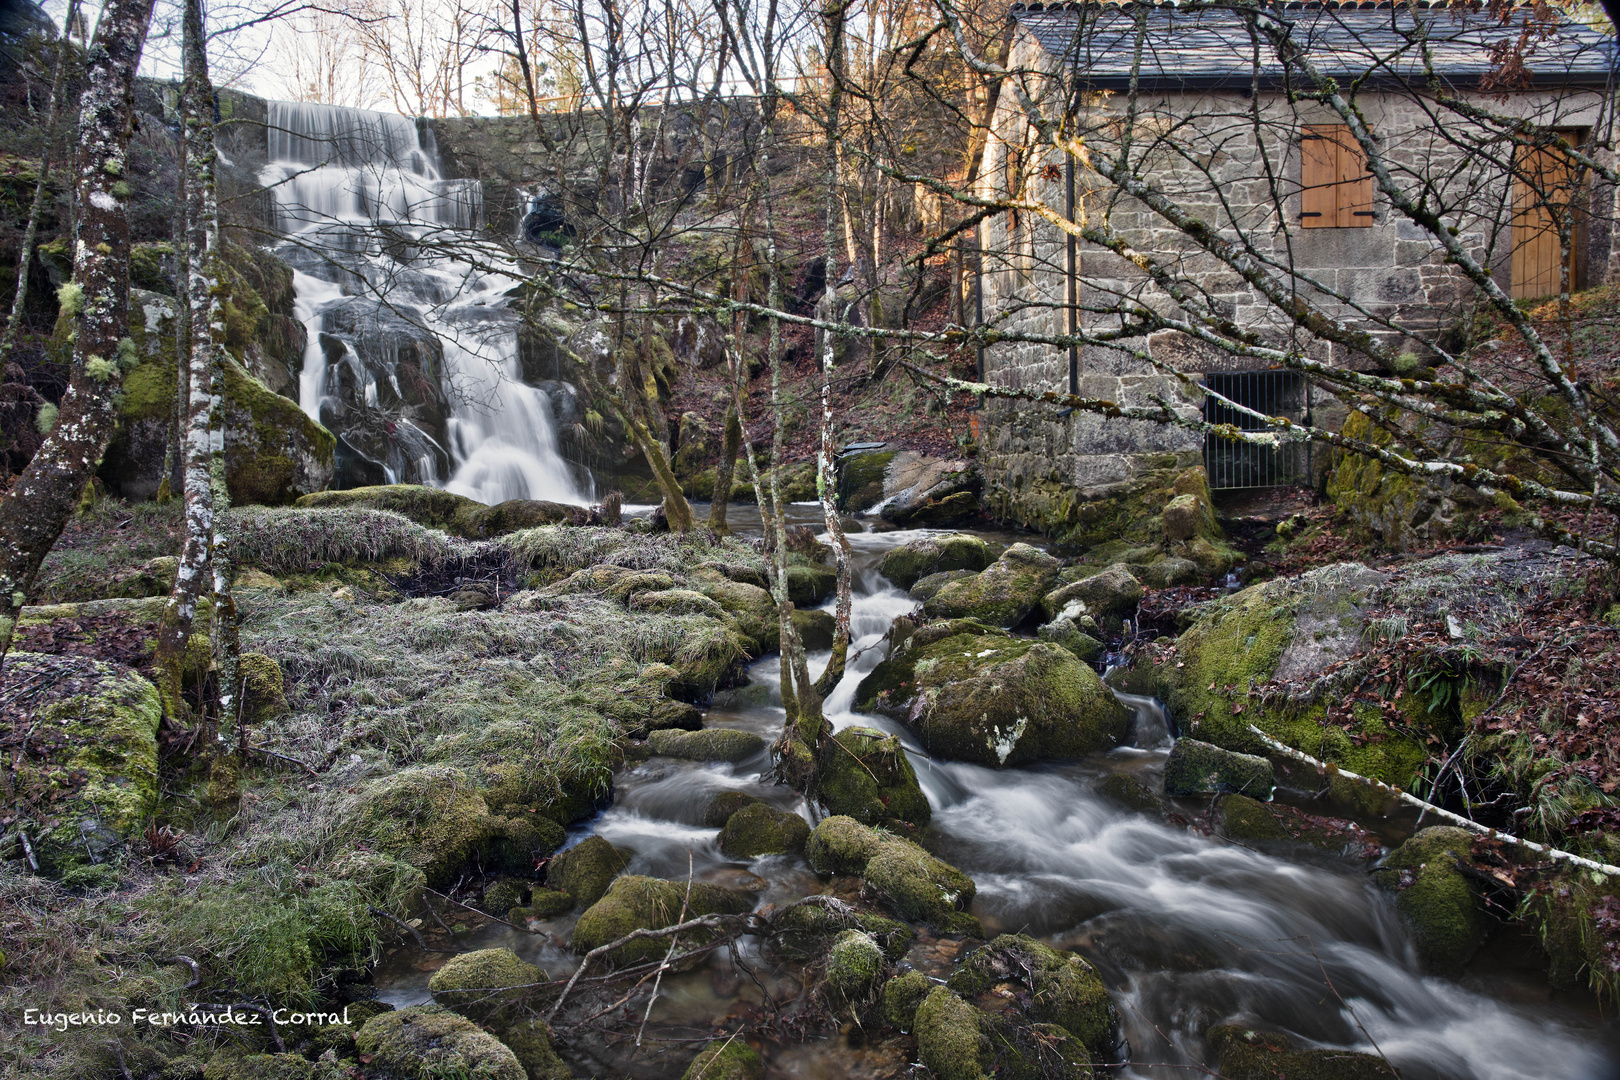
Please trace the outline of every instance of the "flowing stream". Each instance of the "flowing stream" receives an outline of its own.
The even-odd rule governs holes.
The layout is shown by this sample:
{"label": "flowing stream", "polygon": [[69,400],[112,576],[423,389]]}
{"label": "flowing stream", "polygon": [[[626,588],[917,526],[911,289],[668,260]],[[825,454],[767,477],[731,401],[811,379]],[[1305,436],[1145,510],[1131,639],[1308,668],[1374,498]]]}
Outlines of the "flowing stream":
{"label": "flowing stream", "polygon": [[[1022,931],[1083,954],[1096,966],[1112,994],[1122,1020],[1119,1077],[1197,1077],[1211,1060],[1200,1034],[1213,1023],[1240,1022],[1288,1032],[1296,1046],[1382,1050],[1408,1080],[1525,1080],[1536,1077],[1594,1080],[1620,1075],[1617,1029],[1584,994],[1554,994],[1539,967],[1496,941],[1457,981],[1423,975],[1388,897],[1366,879],[1366,864],[1315,852],[1263,853],[1117,806],[1095,793],[1100,780],[1126,770],[1157,787],[1171,736],[1164,710],[1153,699],[1121,695],[1134,714],[1131,745],[1080,761],[1002,770],[930,759],[899,723],[851,711],[855,686],[882,658],[882,638],[893,618],[916,605],[875,572],[883,551],[920,533],[852,534],[858,564],[850,670],[825,704],[835,727],[860,724],[895,732],[905,741],[934,811],[929,847],[976,879],[974,909],[989,934]],[[700,820],[712,793],[738,787],[812,818],[793,791],[770,785],[764,753],[734,766],[654,758],[620,772],[612,807],[573,831],[573,842],[593,832],[635,853],[628,871],[683,880],[687,875],[756,891],[762,903],[781,903],[825,889],[800,856],[774,856],[737,863],[718,852],[717,831]],[[669,1037],[687,1037],[761,999],[756,987],[735,975],[723,955],[708,969],[666,979],[652,1027]],[[845,1033],[772,1049],[768,1076],[817,1078],[903,1075],[907,1064]],[[717,695],[704,723],[746,729],[773,739],[782,725],[775,656],[754,664],[749,685]],[[543,924],[551,937],[492,927],[466,948],[510,947],[556,976],[571,972],[578,959],[563,949],[574,915]],[[636,1056],[597,1047],[574,1050],[576,1064],[603,1076],[677,1077],[690,1052]],[[400,1005],[423,1002],[431,961],[410,952],[377,973],[384,998]],[[907,960],[933,978],[947,975],[960,943],[923,934]],[[793,972],[756,955],[762,980],[773,992],[794,989]],[[623,1022],[633,1032],[640,1008]]]}
{"label": "flowing stream", "polygon": [[295,268],[296,316],[308,332],[299,387],[301,407],[340,436],[340,482],[430,483],[490,504],[517,498],[582,503],[590,496],[588,475],[579,475],[558,453],[554,416],[547,393],[523,382],[518,350],[518,319],[505,305],[518,277],[475,270],[468,253],[499,258],[475,236],[482,214],[481,188],[477,180],[445,179],[431,130],[401,116],[305,103],[269,102],[269,161],[259,176],[274,198],[277,227],[288,237],[276,253]]}

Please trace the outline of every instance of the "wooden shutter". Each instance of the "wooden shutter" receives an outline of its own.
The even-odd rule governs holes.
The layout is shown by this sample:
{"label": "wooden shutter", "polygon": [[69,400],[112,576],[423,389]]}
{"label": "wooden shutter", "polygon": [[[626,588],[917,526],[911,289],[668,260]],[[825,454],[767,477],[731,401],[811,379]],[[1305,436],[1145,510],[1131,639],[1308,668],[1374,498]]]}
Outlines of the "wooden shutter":
{"label": "wooden shutter", "polygon": [[1366,171],[1364,158],[1347,125],[1306,125],[1302,130],[1301,205],[1301,225],[1308,228],[1345,227],[1369,227],[1374,224],[1372,177]]}
{"label": "wooden shutter", "polygon": [[[1560,257],[1559,216],[1568,210],[1572,193],[1571,163],[1564,154],[1549,148],[1519,148],[1514,185],[1510,292],[1514,299],[1537,298],[1557,294],[1562,288]],[[1571,223],[1570,288],[1577,288],[1575,256],[1581,242],[1575,223]],[[1577,141],[1576,133],[1562,133],[1572,141]]]}

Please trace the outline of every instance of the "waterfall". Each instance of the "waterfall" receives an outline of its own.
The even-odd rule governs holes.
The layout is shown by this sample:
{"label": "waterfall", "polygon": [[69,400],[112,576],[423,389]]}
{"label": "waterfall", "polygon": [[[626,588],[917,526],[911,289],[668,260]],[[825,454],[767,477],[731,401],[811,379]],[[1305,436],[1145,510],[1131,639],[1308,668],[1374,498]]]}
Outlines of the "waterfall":
{"label": "waterfall", "polygon": [[489,504],[516,498],[581,503],[589,498],[589,482],[559,455],[553,406],[545,392],[522,381],[517,315],[507,309],[507,295],[519,284],[518,269],[481,244],[476,257],[481,267],[494,265],[510,272],[484,272],[467,260],[482,218],[481,188],[477,180],[445,179],[431,131],[401,116],[306,103],[269,102],[268,162],[259,177],[274,199],[275,226],[287,237],[276,253],[294,268],[295,315],[308,332],[299,385],[301,408],[338,434],[338,485],[409,482],[439,486]]}

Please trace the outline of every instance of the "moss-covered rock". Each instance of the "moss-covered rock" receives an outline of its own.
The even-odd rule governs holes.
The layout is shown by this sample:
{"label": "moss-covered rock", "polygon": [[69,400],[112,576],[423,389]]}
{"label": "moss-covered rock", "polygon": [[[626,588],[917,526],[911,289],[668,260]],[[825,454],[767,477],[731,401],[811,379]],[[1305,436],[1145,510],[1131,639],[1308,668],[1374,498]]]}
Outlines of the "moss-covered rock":
{"label": "moss-covered rock", "polygon": [[1097,660],[1105,650],[1103,642],[1080,630],[1073,618],[1061,617],[1039,627],[1037,634],[1039,639],[1066,649],[1088,665]]}
{"label": "moss-covered rock", "polygon": [[534,995],[537,985],[548,979],[541,969],[520,959],[509,948],[475,950],[454,956],[430,978],[428,988],[435,1002],[478,1022],[488,1024],[515,1020],[522,1003]]}
{"label": "moss-covered rock", "polygon": [[889,980],[883,987],[881,996],[884,1018],[890,1024],[904,1031],[911,1031],[914,1025],[918,1008],[934,987],[928,978],[919,971],[912,970]]}
{"label": "moss-covered rock", "polygon": [[1035,610],[1058,576],[1059,564],[1055,558],[1029,545],[1020,543],[1011,546],[993,564],[973,578],[950,583],[924,603],[924,613],[933,618],[974,618],[993,625],[1011,627],[1018,625]]}
{"label": "moss-covered rock", "polygon": [[815,608],[832,596],[836,589],[836,572],[821,565],[802,561],[789,566],[787,578],[788,596],[796,608],[809,609]]}
{"label": "moss-covered rock", "polygon": [[553,858],[547,868],[547,882],[566,891],[580,907],[589,907],[605,894],[612,880],[624,870],[629,861],[628,856],[616,849],[601,836],[590,836]]}
{"label": "moss-covered rock", "polygon": [[537,886],[531,890],[528,905],[509,909],[505,916],[508,921],[520,926],[528,919],[544,920],[557,917],[573,909],[575,902],[572,896],[564,890]]}
{"label": "moss-covered rock", "polygon": [[1184,585],[1194,585],[1206,580],[1209,575],[1196,563],[1189,559],[1167,556],[1156,560],[1136,571],[1136,575],[1145,586],[1156,589],[1163,589]]}
{"label": "moss-covered rock", "polygon": [[885,555],[879,566],[880,573],[897,587],[909,591],[923,578],[937,573],[953,571],[983,571],[990,563],[988,544],[980,538],[965,534],[950,534],[941,536],[925,536],[894,548]]}
{"label": "moss-covered rock", "polygon": [[1395,1080],[1399,1075],[1385,1059],[1371,1054],[1339,1049],[1294,1050],[1287,1036],[1277,1032],[1260,1031],[1241,1025],[1220,1025],[1206,1030],[1205,1039],[1216,1058],[1219,1075],[1230,1080],[1274,1080],[1285,1077],[1289,1080]]}
{"label": "moss-covered rock", "polygon": [[646,725],[647,731],[670,729],[689,731],[701,730],[703,715],[701,710],[689,703],[668,699],[660,699],[653,704]]}
{"label": "moss-covered rock", "polygon": [[977,572],[970,570],[952,570],[929,574],[918,580],[908,591],[910,598],[920,603],[924,603],[948,585],[954,582],[970,579],[977,576]]}
{"label": "moss-covered rock", "polygon": [[737,811],[728,819],[719,836],[719,845],[722,853],[733,859],[802,851],[811,828],[799,815],[774,809],[762,802],[755,802]]}
{"label": "moss-covered rock", "polygon": [[745,760],[763,751],[766,745],[761,737],[751,732],[727,728],[711,728],[698,731],[661,730],[649,733],[649,742],[654,752],[661,755],[689,760],[736,762]]}
{"label": "moss-covered rock", "polygon": [[236,1055],[227,1051],[221,1051],[209,1059],[202,1072],[203,1080],[314,1080],[316,1065],[301,1055],[288,1053]]}
{"label": "moss-covered rock", "polygon": [[357,800],[362,828],[384,854],[395,855],[423,872],[430,887],[439,887],[453,880],[461,868],[486,850],[494,850],[507,833],[507,821],[490,814],[486,801],[468,775],[447,765],[411,768],[371,784]]}
{"label": "moss-covered rock", "polygon": [[[619,939],[639,929],[661,929],[686,919],[711,914],[741,914],[753,908],[753,898],[737,891],[703,883],[692,883],[689,896],[687,883],[633,875],[616,878],[603,897],[582,913],[570,939],[570,947],[582,954]],[[646,938],[628,943],[606,954],[605,961],[618,967],[658,959],[666,955],[669,943],[666,939]],[[694,942],[708,941],[709,933],[695,930],[685,939]]]}
{"label": "moss-covered rock", "polygon": [[509,909],[523,904],[529,892],[528,885],[524,882],[510,878],[503,878],[487,885],[484,890],[481,905],[485,911],[498,916],[504,916]]}
{"label": "moss-covered rock", "polygon": [[225,435],[225,461],[227,485],[233,504],[281,505],[324,488],[332,476],[336,438],[301,409],[298,403],[275,393],[233,360],[223,360],[225,393],[222,400]]}
{"label": "moss-covered rock", "polygon": [[412,1080],[440,1080],[451,1076],[461,1080],[527,1080],[524,1069],[512,1050],[468,1020],[440,1006],[421,1006],[385,1013],[368,1021],[356,1037],[356,1047],[377,1072]]}
{"label": "moss-covered rock", "polygon": [[1120,772],[1111,774],[1098,785],[1097,792],[1110,801],[1123,808],[1139,812],[1157,812],[1161,807],[1161,800],[1147,784],[1133,774]]}
{"label": "moss-covered rock", "polygon": [[898,451],[886,448],[852,454],[839,460],[837,465],[839,509],[851,513],[862,513],[877,505],[884,498],[884,479],[889,466]]}
{"label": "moss-covered rock", "polygon": [[860,930],[852,929],[841,932],[834,940],[827,957],[826,977],[829,988],[841,1001],[851,1003],[863,1001],[870,997],[881,979],[884,971],[885,961],[883,952],[872,938]]}
{"label": "moss-covered rock", "polygon": [[725,1040],[717,1040],[710,1043],[700,1052],[682,1076],[682,1080],[763,1080],[765,1073],[764,1063],[757,1051],[740,1038],[733,1037]]}
{"label": "moss-covered rock", "polygon": [[980,1012],[945,987],[935,985],[915,1009],[913,1026],[921,1061],[938,1080],[984,1080],[985,1074],[979,1061],[990,1053],[989,1041],[981,1033]]}
{"label": "moss-covered rock", "polygon": [[883,844],[885,836],[847,816],[833,816],[824,819],[816,826],[806,844],[805,854],[814,869],[821,874],[861,874],[872,857]]}
{"label": "moss-covered rock", "polygon": [[1076,757],[1116,745],[1125,735],[1129,715],[1092,670],[1068,650],[1052,644],[998,634],[960,634],[930,642],[919,631],[907,646],[876,667],[856,689],[857,708],[903,718],[932,754],[997,767],[1042,759]]}
{"label": "moss-covered rock", "polygon": [[1117,625],[1121,619],[1132,616],[1144,594],[1142,585],[1125,565],[1116,564],[1100,572],[1062,586],[1046,594],[1040,602],[1049,619],[1067,618],[1072,620],[1088,614],[1103,625]]}
{"label": "moss-covered rock", "polygon": [[258,725],[287,711],[283,674],[280,667],[274,659],[260,652],[245,652],[239,656],[239,675],[242,685],[242,718],[247,724]]}
{"label": "moss-covered rock", "polygon": [[724,826],[734,814],[748,806],[764,802],[759,797],[740,790],[725,790],[714,795],[705,808],[703,822],[708,827],[719,828]]}
{"label": "moss-covered rock", "polygon": [[945,932],[979,934],[978,920],[967,913],[977,887],[969,876],[929,854],[917,844],[882,831],[868,828],[848,817],[837,816],[824,819],[816,828],[806,846],[806,856],[819,873],[863,875],[869,888],[905,919],[925,922]]}
{"label": "moss-covered rock", "polygon": [[1258,756],[1233,752],[1197,740],[1182,738],[1175,741],[1165,764],[1164,780],[1165,794],[1172,797],[1192,797],[1231,792],[1268,799],[1273,783],[1273,769],[1269,760]]}
{"label": "moss-covered rock", "polygon": [[931,820],[931,808],[918,783],[915,772],[898,738],[874,729],[856,726],[842,729],[826,742],[817,793],[830,814],[848,816],[870,826],[892,819],[924,827]]}
{"label": "moss-covered rock", "polygon": [[1396,907],[1411,930],[1421,959],[1427,968],[1442,973],[1456,972],[1471,958],[1486,931],[1486,920],[1474,891],[1459,866],[1468,864],[1473,835],[1459,827],[1437,826],[1421,830],[1388,855],[1374,878],[1396,892]]}
{"label": "moss-covered rock", "polygon": [[789,958],[802,959],[819,957],[827,950],[829,940],[846,930],[859,930],[876,942],[889,961],[897,961],[905,955],[916,935],[909,925],[864,909],[850,908],[835,911],[816,903],[808,903],[788,908],[778,915],[776,921],[777,934],[772,940],[772,949]]}
{"label": "moss-covered rock", "polygon": [[[1336,452],[1325,485],[1325,494],[1357,524],[1374,533],[1388,549],[1409,551],[1465,531],[1485,501],[1466,486],[1437,477],[1428,481],[1388,468],[1378,459],[1348,452]],[[1340,428],[1344,437],[1387,449],[1396,436],[1361,410],[1351,410]],[[1502,455],[1485,440],[1472,440],[1468,447],[1475,463]],[[1533,462],[1522,461],[1506,471],[1533,476],[1539,467]],[[1426,438],[1427,423],[1418,421],[1414,433],[1419,439]]]}
{"label": "moss-covered rock", "polygon": [[805,649],[811,651],[831,649],[836,632],[836,619],[833,613],[818,609],[803,610],[795,609],[792,614],[793,625]]}
{"label": "moss-covered rock", "polygon": [[571,1080],[572,1074],[556,1052],[550,1034],[543,1021],[530,1019],[500,1028],[498,1034],[501,1042],[510,1049],[523,1068],[528,1080]]}
{"label": "moss-covered rock", "polygon": [[383,510],[398,513],[422,525],[468,539],[484,539],[548,524],[569,523],[577,518],[578,508],[558,503],[536,500],[514,500],[489,507],[470,498],[437,488],[413,484],[392,484],[350,488],[337,491],[317,491],[300,497],[295,504],[302,507]]}
{"label": "moss-covered rock", "polygon": [[1023,1006],[1030,1020],[1058,1025],[1082,1041],[1091,1053],[1099,1056],[1113,1049],[1113,1034],[1119,1019],[1104,985],[1092,967],[1076,953],[1062,952],[1026,935],[1001,935],[971,954],[947,982],[950,989],[970,998],[1003,983],[1021,983],[1029,990],[1028,1004]]}

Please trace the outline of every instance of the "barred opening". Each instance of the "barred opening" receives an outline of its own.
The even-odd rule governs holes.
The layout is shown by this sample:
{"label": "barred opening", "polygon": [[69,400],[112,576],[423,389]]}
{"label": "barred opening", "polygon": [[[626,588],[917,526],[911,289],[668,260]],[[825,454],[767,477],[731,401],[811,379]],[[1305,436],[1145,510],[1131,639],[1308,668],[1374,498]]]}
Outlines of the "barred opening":
{"label": "barred opening", "polygon": [[[1211,433],[1206,436],[1204,456],[1211,489],[1233,489],[1275,487],[1309,483],[1311,468],[1310,443],[1268,446],[1228,440]],[[1295,422],[1308,422],[1311,404],[1309,383],[1298,372],[1280,370],[1274,371],[1206,374],[1203,387],[1238,405],[1269,417],[1283,417]],[[1250,415],[1210,395],[1204,399],[1204,418],[1211,424],[1230,425],[1244,431],[1268,430],[1269,426],[1261,417]]]}

